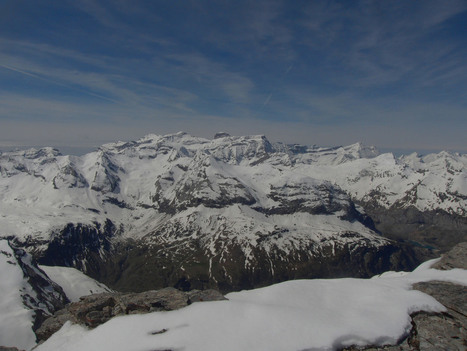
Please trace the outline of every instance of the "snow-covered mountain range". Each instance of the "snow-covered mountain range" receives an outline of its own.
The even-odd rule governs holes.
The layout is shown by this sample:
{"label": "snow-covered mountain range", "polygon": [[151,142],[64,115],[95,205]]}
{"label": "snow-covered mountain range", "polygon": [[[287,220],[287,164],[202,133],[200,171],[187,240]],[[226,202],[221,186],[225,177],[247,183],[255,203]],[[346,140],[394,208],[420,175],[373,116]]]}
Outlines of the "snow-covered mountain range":
{"label": "snow-covered mountain range", "polygon": [[415,154],[398,158],[389,153],[381,154],[374,148],[356,144],[345,147],[326,148],[270,143],[265,136],[234,137],[219,132],[212,140],[194,137],[183,132],[165,136],[149,135],[137,141],[107,144],[84,156],[65,156],[51,148],[0,153],[0,237],[8,237],[32,253],[43,264],[72,266],[80,269],[114,287],[126,290],[138,290],[171,285],[186,288],[213,286],[225,291],[257,286],[294,278],[341,276],[370,276],[385,270],[413,268],[418,262],[410,248],[385,238],[405,239],[444,250],[467,238],[467,155],[444,152],[422,156]]}

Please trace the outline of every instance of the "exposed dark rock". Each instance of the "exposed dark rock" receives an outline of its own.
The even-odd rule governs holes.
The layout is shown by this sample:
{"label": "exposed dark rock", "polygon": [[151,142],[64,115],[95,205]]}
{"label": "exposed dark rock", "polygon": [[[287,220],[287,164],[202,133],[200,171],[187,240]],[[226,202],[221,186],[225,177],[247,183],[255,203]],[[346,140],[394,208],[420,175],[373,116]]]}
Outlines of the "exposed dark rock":
{"label": "exposed dark rock", "polygon": [[118,293],[104,293],[91,295],[82,297],[79,301],[68,304],[65,308],[58,311],[51,317],[45,320],[36,333],[39,340],[45,340],[62,327],[65,322],[69,321],[87,326],[92,329],[116,316],[130,314],[138,314],[159,311],[169,311],[178,309],[186,306],[194,302],[225,300],[225,297],[218,292],[213,290],[201,291],[192,291],[188,293],[172,288],[165,288],[160,290],[156,290],[139,293],[130,293],[126,294]]}
{"label": "exposed dark rock", "polygon": [[[94,226],[81,224],[74,224],[70,223],[60,231],[54,234],[46,249],[38,254],[37,260],[39,264],[52,266],[56,265],[61,266],[67,266],[76,268],[87,273],[96,268],[97,262],[102,261],[103,257],[110,252],[111,245],[110,240],[117,230],[111,221],[109,220],[102,226],[97,222]],[[30,245],[34,251],[34,241]]]}
{"label": "exposed dark rock", "polygon": [[67,188],[84,188],[89,186],[89,185],[85,177],[75,169],[74,165],[70,164],[70,163],[62,167],[60,172],[53,178],[52,182],[54,189]]}
{"label": "exposed dark rock", "polygon": [[464,242],[457,245],[447,253],[443,255],[441,259],[431,267],[442,270],[447,270],[455,268],[467,269],[467,261],[466,257],[467,251],[467,242]]}
{"label": "exposed dark rock", "polygon": [[463,351],[467,349],[467,330],[465,329],[467,320],[465,317],[461,319],[453,316],[449,313],[443,314],[435,314],[431,315],[426,313],[419,313],[412,317],[415,332],[411,339],[411,343],[415,348],[415,350],[426,351],[449,350]]}
{"label": "exposed dark rock", "polygon": [[226,300],[226,299],[219,291],[211,289],[206,289],[208,290],[192,290],[187,292],[188,297],[189,299],[189,303],[208,301],[213,301]]}
{"label": "exposed dark rock", "polygon": [[97,192],[108,193],[118,193],[120,189],[119,187],[120,183],[120,179],[118,175],[120,169],[112,160],[111,156],[104,151],[105,150],[100,149],[99,152],[99,161],[98,161],[94,178],[91,184],[91,189]]}
{"label": "exposed dark rock", "polygon": [[124,208],[131,209],[133,208],[126,203],[125,202],[113,197],[108,197],[103,200],[104,203],[109,203],[114,205],[118,207],[123,209]]}
{"label": "exposed dark rock", "polygon": [[351,221],[357,218],[349,213],[352,211],[356,213],[355,207],[348,194],[339,188],[333,185],[329,182],[322,182],[321,184],[309,186],[305,184],[296,185],[292,184],[285,184],[280,187],[272,187],[269,197],[280,204],[272,208],[258,209],[259,211],[270,215],[275,214],[291,214],[299,212],[307,212],[311,214],[332,214],[339,211],[344,211],[346,218],[341,218]]}
{"label": "exposed dark rock", "polygon": [[430,281],[432,282],[423,282],[414,284],[413,288],[432,296],[447,308],[449,314],[457,318],[462,319],[466,322],[467,320],[467,287],[450,283],[444,282]]}

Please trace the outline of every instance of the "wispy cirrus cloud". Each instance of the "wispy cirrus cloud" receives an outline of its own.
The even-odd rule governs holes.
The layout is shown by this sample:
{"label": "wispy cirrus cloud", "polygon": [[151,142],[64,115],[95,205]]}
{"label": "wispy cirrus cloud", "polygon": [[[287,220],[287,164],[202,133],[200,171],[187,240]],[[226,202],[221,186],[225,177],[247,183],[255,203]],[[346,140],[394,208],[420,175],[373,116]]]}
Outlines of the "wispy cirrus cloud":
{"label": "wispy cirrus cloud", "polygon": [[[435,72],[434,67],[438,67],[438,71],[449,70],[456,55],[465,57],[465,47],[460,42],[442,34],[444,23],[467,11],[467,4],[463,1],[449,1],[448,4],[438,1],[414,2],[398,1],[384,2],[358,1],[355,7],[345,3],[327,2],[315,2],[306,7],[305,15],[301,23],[311,34],[304,39],[306,45],[325,54],[328,61],[335,62],[337,74],[331,78],[337,83],[349,87],[375,87],[408,79],[415,85],[424,85],[428,81],[433,80]],[[455,50],[462,50],[463,54],[456,54]],[[454,69],[460,70],[457,64]]]}

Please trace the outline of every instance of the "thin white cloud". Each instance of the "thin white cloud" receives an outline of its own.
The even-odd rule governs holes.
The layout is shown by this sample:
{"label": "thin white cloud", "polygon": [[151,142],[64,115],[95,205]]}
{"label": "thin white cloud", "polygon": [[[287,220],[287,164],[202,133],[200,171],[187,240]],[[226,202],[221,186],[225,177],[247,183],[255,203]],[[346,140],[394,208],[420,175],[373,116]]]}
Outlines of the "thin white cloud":
{"label": "thin white cloud", "polygon": [[[197,96],[193,93],[172,87],[152,83],[150,80],[144,79],[132,74],[131,67],[137,67],[138,71],[151,68],[151,62],[134,59],[122,62],[110,57],[99,55],[84,55],[79,52],[41,45],[35,45],[31,43],[20,42],[16,44],[20,49],[21,54],[11,55],[4,53],[0,54],[0,66],[18,73],[56,85],[81,94],[101,99],[111,103],[136,107],[141,105],[146,106],[162,105],[187,111],[193,111],[186,105],[191,101],[196,100]],[[72,66],[65,66],[55,63],[64,59],[72,59],[76,62],[90,66],[92,70],[79,70]],[[43,57],[39,60],[35,59],[36,55],[29,55],[32,51]],[[14,44],[2,41],[1,45]],[[10,66],[10,62],[14,62],[15,67]]]}
{"label": "thin white cloud", "polygon": [[[438,67],[438,71],[445,72],[452,68],[450,58],[455,48],[449,41],[436,39],[435,33],[440,30],[446,21],[466,11],[467,5],[465,1],[452,0],[447,2],[433,1],[408,2],[404,1],[378,2],[359,1],[350,6],[344,3],[328,2],[312,2],[304,10],[306,20],[301,21],[302,26],[309,31],[309,35],[305,35],[303,40],[310,48],[326,55],[328,60],[339,62],[340,66],[335,75],[328,78],[339,86],[368,88],[407,80],[416,85],[422,85],[434,78],[434,67]],[[467,72],[466,68],[461,76],[465,79]],[[458,82],[459,78],[450,83]],[[459,48],[459,42],[455,43]],[[456,67],[456,73],[460,68]]]}
{"label": "thin white cloud", "polygon": [[200,53],[190,53],[186,54],[178,54],[168,55],[167,58],[175,61],[178,70],[182,71],[185,76],[199,83],[200,86],[208,88],[214,91],[222,91],[231,102],[236,103],[246,103],[249,101],[251,92],[254,86],[254,84],[251,79],[242,74],[230,71],[226,66],[210,59]]}

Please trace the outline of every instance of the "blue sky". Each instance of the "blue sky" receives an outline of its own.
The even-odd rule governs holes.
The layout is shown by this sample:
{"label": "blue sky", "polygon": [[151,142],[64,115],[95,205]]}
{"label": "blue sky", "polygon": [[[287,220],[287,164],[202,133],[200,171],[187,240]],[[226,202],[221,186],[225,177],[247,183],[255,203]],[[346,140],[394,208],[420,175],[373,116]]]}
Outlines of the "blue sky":
{"label": "blue sky", "polygon": [[0,5],[0,147],[48,145],[64,149],[92,148],[108,141],[134,140],[149,133],[164,134],[182,130],[197,136],[212,137],[216,131],[226,131],[233,135],[264,134],[271,140],[323,145],[342,145],[359,141],[385,149],[414,151],[447,150],[467,152],[467,0],[419,1],[181,1],[71,0],[51,1],[1,0]]}

